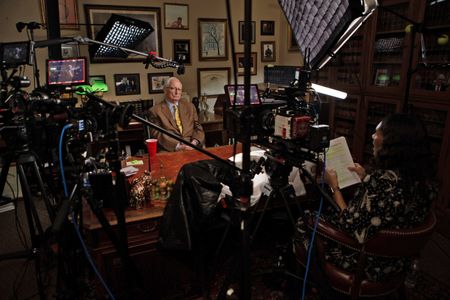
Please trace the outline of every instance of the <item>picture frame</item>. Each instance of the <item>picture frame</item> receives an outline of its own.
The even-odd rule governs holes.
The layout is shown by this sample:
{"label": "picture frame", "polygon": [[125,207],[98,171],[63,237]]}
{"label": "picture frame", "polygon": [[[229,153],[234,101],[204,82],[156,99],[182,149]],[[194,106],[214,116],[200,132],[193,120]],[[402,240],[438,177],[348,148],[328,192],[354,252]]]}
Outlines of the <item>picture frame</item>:
{"label": "picture frame", "polygon": [[90,76],[89,77],[89,84],[91,85],[95,82],[102,82],[106,84],[106,76],[104,75],[92,75]]}
{"label": "picture frame", "polygon": [[63,59],[70,58],[78,57],[80,56],[79,45],[77,44],[62,44],[61,47],[61,55]]}
{"label": "picture frame", "polygon": [[299,47],[296,40],[293,32],[290,26],[288,25],[287,35],[288,39],[288,51],[292,52],[299,51]]}
{"label": "picture frame", "polygon": [[228,67],[224,67],[220,68],[197,68],[198,97],[204,96],[211,97],[220,95],[224,93],[224,86],[230,83],[230,79],[231,69]]}
{"label": "picture frame", "polygon": [[276,61],[276,53],[275,42],[273,41],[262,41],[261,44],[261,61],[264,62],[272,62]]}
{"label": "picture frame", "polygon": [[164,29],[176,29],[189,30],[189,8],[188,4],[184,4],[164,3],[164,13],[165,17],[164,21]]}
{"label": "picture frame", "polygon": [[185,65],[190,65],[191,63],[191,45],[190,40],[182,39],[174,39],[173,42],[173,59]]}
{"label": "picture frame", "polygon": [[[68,30],[80,30],[79,18],[78,13],[78,0],[58,0],[59,12],[59,16],[60,28]],[[46,0],[40,0],[41,14],[42,23],[45,24],[47,19],[46,14]]]}
{"label": "picture frame", "polygon": [[198,30],[199,52],[199,61],[211,61],[228,60],[228,52],[227,29],[227,19],[216,19],[198,18]]}
{"label": "picture frame", "polygon": [[131,74],[114,74],[114,80],[115,92],[117,96],[126,95],[135,95],[140,94],[140,74],[138,73],[135,73]]}
{"label": "picture frame", "polygon": [[260,23],[260,34],[263,36],[273,36],[275,31],[275,21],[261,20]]}
{"label": "picture frame", "polygon": [[[100,31],[103,26],[98,24],[106,24],[112,14],[117,14],[141,20],[150,23],[154,30],[152,33],[136,46],[134,50],[145,53],[152,52],[158,53],[158,56],[163,57],[161,37],[161,28],[160,7],[145,7],[123,6],[101,5],[94,5],[86,4],[84,6],[86,18],[87,34],[90,39],[95,39],[96,34]],[[131,54],[126,58],[95,58],[91,57],[91,63],[129,62],[138,61],[143,61],[143,57],[136,54]]]}
{"label": "picture frame", "polygon": [[[244,58],[244,53],[242,52],[237,52],[236,55],[236,60],[237,66],[238,76],[243,76],[244,74],[244,64],[243,66]],[[252,52],[251,55],[251,75],[256,75],[257,73],[257,54],[256,52]]]}
{"label": "picture frame", "polygon": [[[244,34],[245,22],[243,21],[239,21],[239,44],[244,44]],[[256,24],[255,26],[255,21],[252,21],[251,24],[251,44],[255,44],[256,28],[255,30]]]}
{"label": "picture frame", "polygon": [[173,77],[173,72],[165,72],[163,73],[148,73],[148,81],[149,93],[151,94],[164,93],[164,85],[167,80],[171,77]]}
{"label": "picture frame", "polygon": [[374,84],[378,86],[389,86],[390,82],[390,73],[388,69],[381,68],[383,69],[376,69],[376,72],[374,80]]}

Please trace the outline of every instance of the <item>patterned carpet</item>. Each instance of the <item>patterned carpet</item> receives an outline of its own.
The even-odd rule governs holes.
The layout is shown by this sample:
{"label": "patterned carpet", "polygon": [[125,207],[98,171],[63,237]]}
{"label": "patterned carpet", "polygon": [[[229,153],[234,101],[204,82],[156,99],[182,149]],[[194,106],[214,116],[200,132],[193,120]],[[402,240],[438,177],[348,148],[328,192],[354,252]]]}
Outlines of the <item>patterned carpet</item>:
{"label": "patterned carpet", "polygon": [[[302,299],[301,289],[303,282],[293,278],[290,274],[295,272],[294,270],[286,272],[286,268],[281,268],[277,267],[277,260],[266,256],[263,252],[259,251],[252,252],[251,283],[251,299],[279,300],[296,299]],[[416,283],[414,287],[406,289],[407,298],[403,299],[398,295],[392,295],[388,297],[375,298],[381,300],[450,300],[450,286],[445,284],[423,272],[419,272],[416,277]],[[219,292],[222,287],[226,275],[233,264],[231,259],[224,262],[216,269],[220,270],[214,277],[211,287],[211,299],[218,299]],[[239,299],[239,289],[240,285],[239,280],[234,279],[227,290],[232,290],[234,294],[226,296],[226,299]],[[319,294],[318,289],[308,285],[306,294],[304,299],[311,300],[323,300]],[[334,295],[328,299],[336,300],[341,299],[348,299],[350,298],[338,295]],[[303,274],[298,272],[302,277]]]}
{"label": "patterned carpet", "polygon": [[[302,289],[303,281],[294,278],[293,274],[298,277],[304,277],[304,271],[298,268],[289,243],[280,243],[289,240],[289,230],[282,227],[273,228],[262,227],[261,231],[264,232],[256,241],[252,247],[251,254],[251,272],[250,270],[251,291],[252,299],[302,299]],[[230,274],[230,270],[233,266],[236,259],[235,253],[239,253],[239,249],[236,244],[229,243],[229,247],[218,261],[217,265],[214,270],[211,282],[211,299],[217,299],[220,291],[223,286],[231,288],[234,293],[226,297],[226,299],[239,299],[239,288],[240,284],[239,275],[241,271],[238,264],[238,269],[230,284],[224,284],[226,276]],[[407,300],[450,299],[450,283],[446,284],[439,280],[423,272],[420,272],[415,276],[416,282],[414,286],[406,289]],[[307,286],[307,290],[305,299],[312,300],[322,300],[317,289],[313,284]],[[391,295],[393,296],[381,298],[380,300],[402,300],[399,295]],[[329,299],[348,299],[345,297],[334,295]],[[222,288],[225,292],[228,289]],[[284,236],[279,235],[284,232]]]}

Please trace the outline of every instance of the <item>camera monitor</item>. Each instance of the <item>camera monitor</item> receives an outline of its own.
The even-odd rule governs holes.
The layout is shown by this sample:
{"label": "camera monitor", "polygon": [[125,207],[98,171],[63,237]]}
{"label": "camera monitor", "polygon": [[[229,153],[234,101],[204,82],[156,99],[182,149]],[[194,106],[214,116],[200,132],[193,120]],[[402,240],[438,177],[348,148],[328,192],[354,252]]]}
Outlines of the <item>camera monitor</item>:
{"label": "camera monitor", "polygon": [[46,78],[48,86],[68,86],[84,84],[88,84],[87,59],[84,57],[80,58],[74,58],[66,59],[50,60],[50,59],[46,61]]}
{"label": "camera monitor", "polygon": [[[229,101],[229,105],[231,106],[235,105],[236,106],[243,106],[244,104],[244,85],[240,84],[236,85],[225,85],[225,92]],[[251,86],[250,84],[250,104],[253,105],[259,105],[261,104],[261,100],[259,94],[258,89],[256,84],[252,84]]]}
{"label": "camera monitor", "polygon": [[9,43],[2,43],[0,47],[0,51],[2,63],[4,63],[8,67],[16,67],[22,65],[31,64],[30,46],[30,42],[13,42]]}

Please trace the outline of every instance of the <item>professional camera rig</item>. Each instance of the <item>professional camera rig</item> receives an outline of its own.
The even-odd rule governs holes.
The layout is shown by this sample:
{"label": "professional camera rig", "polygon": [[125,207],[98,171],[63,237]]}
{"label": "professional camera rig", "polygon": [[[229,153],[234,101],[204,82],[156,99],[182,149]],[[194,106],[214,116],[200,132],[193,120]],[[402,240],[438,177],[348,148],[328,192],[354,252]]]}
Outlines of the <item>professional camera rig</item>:
{"label": "professional camera rig", "polygon": [[238,107],[227,107],[225,114],[225,126],[228,131],[231,138],[241,141],[249,136],[252,143],[265,147],[278,154],[289,156],[295,156],[305,160],[314,160],[319,152],[323,152],[329,145],[329,126],[324,124],[319,124],[318,115],[318,104],[315,99],[313,91],[310,87],[309,83],[310,73],[307,69],[298,69],[289,87],[285,88],[284,93],[276,96],[277,99],[282,101],[263,103],[259,105],[253,105],[249,107],[242,106]]}

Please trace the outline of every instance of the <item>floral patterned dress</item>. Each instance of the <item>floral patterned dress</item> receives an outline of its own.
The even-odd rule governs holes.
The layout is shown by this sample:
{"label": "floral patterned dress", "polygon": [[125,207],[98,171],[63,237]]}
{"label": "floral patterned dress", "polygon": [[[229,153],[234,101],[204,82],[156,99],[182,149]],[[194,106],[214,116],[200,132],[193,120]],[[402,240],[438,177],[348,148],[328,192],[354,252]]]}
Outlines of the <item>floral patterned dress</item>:
{"label": "floral patterned dress", "polygon": [[[348,202],[348,207],[340,213],[332,212],[324,212],[324,218],[328,222],[353,236],[358,242],[362,243],[371,237],[377,232],[384,229],[412,228],[423,223],[430,209],[432,200],[436,197],[436,190],[431,186],[426,186],[417,182],[408,184],[400,177],[398,172],[394,170],[378,170],[366,176],[355,192],[353,199]],[[380,280],[385,279],[402,271],[411,264],[409,259],[394,259],[369,256],[367,262],[365,272],[369,280]],[[357,263],[358,253],[330,241],[326,245],[326,259],[351,272],[355,270]]]}

